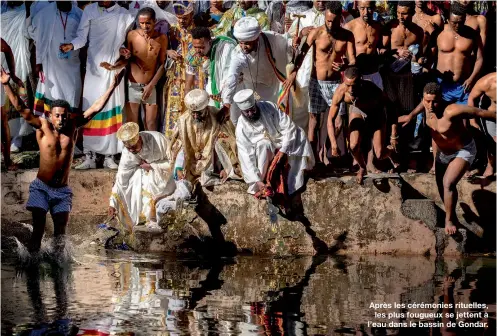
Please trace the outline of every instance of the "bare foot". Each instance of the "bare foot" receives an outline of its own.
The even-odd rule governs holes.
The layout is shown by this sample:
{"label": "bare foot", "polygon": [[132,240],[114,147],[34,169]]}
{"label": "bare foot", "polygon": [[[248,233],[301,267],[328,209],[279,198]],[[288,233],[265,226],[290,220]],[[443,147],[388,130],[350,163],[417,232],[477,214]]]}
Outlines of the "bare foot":
{"label": "bare foot", "polygon": [[467,171],[464,175],[464,178],[467,179],[472,179],[476,177],[479,173],[480,172],[476,169],[475,169],[471,171]]}
{"label": "bare foot", "polygon": [[451,222],[449,221],[447,221],[445,225],[445,230],[446,234],[451,235],[455,234],[457,230],[456,226]]}
{"label": "bare foot", "polygon": [[430,169],[429,174],[435,175],[435,166],[434,166]]}
{"label": "bare foot", "polygon": [[372,164],[368,164],[366,168],[368,173],[379,174],[382,172],[374,166],[374,164],[370,163]]}
{"label": "bare foot", "polygon": [[486,178],[492,176],[494,176],[495,172],[495,171],[492,165],[491,164],[487,164],[487,166],[483,174],[483,177]]}
{"label": "bare foot", "polygon": [[359,168],[359,169],[356,176],[356,181],[358,184],[362,184],[363,179],[367,172],[365,168]]}

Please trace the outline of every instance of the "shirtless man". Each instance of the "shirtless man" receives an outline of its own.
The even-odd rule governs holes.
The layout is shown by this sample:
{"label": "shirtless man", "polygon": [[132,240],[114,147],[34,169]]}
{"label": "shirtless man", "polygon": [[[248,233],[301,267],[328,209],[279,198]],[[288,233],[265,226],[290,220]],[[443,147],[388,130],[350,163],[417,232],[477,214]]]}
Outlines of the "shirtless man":
{"label": "shirtless man", "polygon": [[435,83],[428,83],[423,90],[423,106],[425,110],[426,122],[431,131],[432,136],[439,150],[436,157],[436,162],[435,171],[437,184],[440,195],[443,201],[446,214],[445,223],[445,232],[450,235],[455,234],[458,221],[455,211],[458,197],[457,184],[474,160],[476,153],[476,145],[470,133],[464,124],[463,118],[473,118],[477,117],[495,120],[496,116],[495,112],[480,109],[470,106],[451,104],[444,109],[441,105],[441,89],[439,85]]}
{"label": "shirtless man", "polygon": [[381,32],[382,28],[381,24],[373,20],[373,14],[375,10],[375,1],[358,1],[359,17],[347,23],[343,28],[350,30],[354,35],[356,55],[358,56],[364,54],[361,58],[357,57],[356,64],[360,70],[362,75],[362,79],[371,81],[376,84],[379,88],[383,90],[383,83],[378,70],[377,48],[381,45]]}
{"label": "shirtless man", "polygon": [[[479,79],[474,86],[468,98],[468,106],[475,106],[475,104],[479,104],[480,98],[484,95],[490,99],[490,105],[487,110],[496,113],[496,83],[497,77],[495,71]],[[489,120],[482,120],[482,121],[489,136],[494,139],[488,142],[487,157],[487,167],[483,174],[483,177],[489,177],[495,175],[495,154],[494,154],[496,138],[496,125],[495,121]],[[471,119],[471,124],[478,129],[480,128],[475,119]]]}
{"label": "shirtless man", "polygon": [[465,12],[467,13],[465,21],[465,25],[477,31],[480,35],[483,48],[486,44],[487,26],[487,21],[485,17],[474,12],[473,7],[473,1],[465,0],[458,0],[458,3],[468,10]]}
{"label": "shirtless man", "polygon": [[[397,8],[397,19],[390,21],[385,27],[383,39],[383,45],[385,49],[382,51],[386,57],[386,62],[383,75],[384,85],[384,90],[395,112],[399,115],[407,114],[412,111],[415,106],[416,93],[415,90],[415,82],[411,68],[411,62],[420,62],[422,55],[422,44],[424,36],[423,29],[411,21],[414,13],[414,3],[411,1],[399,1]],[[417,141],[414,137],[415,131],[414,126],[400,130],[398,134],[399,138],[399,143],[398,150],[404,154],[398,157],[402,159],[401,166],[397,167],[399,170],[407,167],[408,151],[410,146]],[[417,56],[414,57],[408,49],[411,45],[419,45]],[[396,67],[398,62],[407,60],[406,64],[400,69]]]}
{"label": "shirtless man", "polygon": [[[482,45],[479,34],[464,24],[466,16],[466,10],[458,3],[452,4],[448,23],[444,25],[444,29],[438,36],[435,50],[437,57],[437,63],[436,68],[441,78],[437,81],[441,84],[442,98],[448,103],[467,104],[469,93],[472,87],[476,81],[482,67],[483,62]],[[471,55],[476,54],[476,62]]]}
{"label": "shirtless man", "polygon": [[[354,36],[350,31],[340,27],[340,23],[342,11],[341,3],[336,1],[327,1],[325,15],[325,24],[313,30],[309,34],[295,63],[295,69],[288,77],[284,84],[285,89],[293,85],[298,71],[309,49],[313,46],[313,66],[309,86],[310,103],[308,137],[314,152],[315,158],[321,162],[327,163],[326,134],[326,116],[321,124],[321,114],[326,114],[330,107],[333,95],[341,81],[341,72],[345,66],[344,58],[346,57],[350,65],[355,64],[355,57]],[[342,114],[345,112],[343,108]]]}
{"label": "shirtless man", "polygon": [[[377,159],[381,160],[390,156],[390,150],[384,147],[384,138],[386,133],[387,117],[387,99],[379,88],[370,81],[362,80],[358,68],[354,67],[348,67],[344,73],[344,81],[335,91],[327,122],[328,133],[332,147],[332,156],[338,156],[339,155],[335,133],[335,119],[338,113],[339,107],[342,103],[350,104],[349,117],[349,142],[350,150],[359,167],[356,179],[357,183],[361,184],[366,172],[366,163],[361,148],[362,141],[372,141],[372,148]],[[391,145],[395,150],[397,137],[396,129],[392,129],[391,138]]]}
{"label": "shirtless man", "polygon": [[438,30],[443,28],[443,21],[441,15],[429,10],[427,5],[428,3],[427,1],[415,0],[415,13],[413,17],[413,22],[423,29],[424,33],[423,48],[423,53],[425,53],[429,44],[430,38],[434,31]]}
{"label": "shirtless man", "polygon": [[[124,70],[115,75],[113,82],[104,95],[94,102],[92,106],[82,114],[72,115],[69,109],[69,103],[63,100],[56,100],[52,102],[51,110],[48,118],[41,118],[33,114],[32,110],[28,108],[12,89],[9,83],[10,76],[2,70],[1,79],[4,89],[12,104],[27,122],[36,129],[36,136],[40,151],[40,163],[37,177],[30,185],[30,195],[26,206],[28,210],[32,212],[33,224],[33,231],[29,247],[31,254],[39,251],[46,224],[46,214],[50,210],[54,224],[54,238],[61,238],[65,233],[72,204],[72,192],[68,184],[69,171],[72,163],[77,130],[91,120],[104,106],[124,75]],[[63,239],[54,239],[56,251],[61,251],[64,247]]]}
{"label": "shirtless man", "polygon": [[114,70],[129,62],[130,68],[128,87],[128,100],[126,108],[126,121],[138,123],[140,105],[144,104],[145,116],[145,130],[150,131],[157,131],[158,127],[157,112],[158,114],[157,98],[155,86],[162,76],[164,72],[163,64],[165,63],[168,44],[168,39],[166,35],[161,34],[154,29],[156,19],[154,10],[148,6],[140,9],[137,15],[138,19],[138,28],[129,32],[127,36],[127,48],[131,56],[129,59],[119,61],[113,66],[105,62],[100,65],[108,70]]}

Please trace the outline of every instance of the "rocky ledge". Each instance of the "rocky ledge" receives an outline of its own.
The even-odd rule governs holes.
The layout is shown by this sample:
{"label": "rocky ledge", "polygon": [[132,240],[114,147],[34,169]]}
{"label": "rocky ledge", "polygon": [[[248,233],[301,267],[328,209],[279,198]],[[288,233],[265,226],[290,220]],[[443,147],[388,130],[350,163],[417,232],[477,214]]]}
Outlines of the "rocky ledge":
{"label": "rocky ledge", "polygon": [[[300,199],[294,201],[294,207],[299,210],[289,219],[280,214],[276,223],[271,223],[267,214],[267,204],[254,198],[246,193],[246,184],[232,181],[209,190],[204,188],[198,195],[197,204],[186,204],[162,223],[164,230],[160,232],[137,227],[131,240],[135,250],[142,252],[191,252],[203,254],[225,254],[243,253],[277,255],[307,255],[321,253],[424,255],[459,255],[463,253],[495,253],[496,203],[495,182],[488,183],[482,180],[470,181],[463,180],[458,186],[459,196],[457,211],[461,226],[455,236],[447,237],[443,230],[444,215],[433,176],[426,174],[403,174],[399,176],[378,175],[373,178],[367,178],[362,186],[356,184],[352,176],[311,179]],[[108,204],[108,197],[114,180],[115,172],[105,170],[73,171],[70,176],[70,184],[74,192],[73,209],[69,226],[70,234],[82,240],[95,234],[97,224],[105,220]],[[29,237],[31,217],[24,207],[28,196],[29,184],[36,176],[36,169],[2,173],[2,237],[15,236],[23,242]],[[48,231],[50,235],[52,230],[49,220]]]}

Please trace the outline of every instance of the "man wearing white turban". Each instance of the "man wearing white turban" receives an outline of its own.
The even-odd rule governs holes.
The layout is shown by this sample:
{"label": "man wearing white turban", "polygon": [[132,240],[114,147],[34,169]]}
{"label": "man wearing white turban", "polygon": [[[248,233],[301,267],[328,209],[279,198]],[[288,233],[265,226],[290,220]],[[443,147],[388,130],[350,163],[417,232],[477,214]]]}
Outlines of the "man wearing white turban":
{"label": "man wearing white turban", "polygon": [[293,122],[288,115],[278,110],[274,103],[265,101],[255,102],[253,90],[245,89],[236,93],[233,99],[240,109],[242,114],[236,128],[236,138],[239,158],[245,182],[249,185],[248,192],[260,198],[278,196],[284,200],[302,187],[304,183],[304,171],[312,169],[314,165],[314,157],[312,149],[304,131]]}
{"label": "man wearing white turban", "polygon": [[[252,17],[243,17],[235,24],[234,31],[234,37],[240,42],[233,52],[225,87],[225,95],[231,105],[235,91],[245,88],[250,88],[263,100],[277,103],[285,76],[285,68],[291,56],[292,50],[290,41],[283,35],[268,31],[262,32],[261,28],[257,20]],[[236,125],[240,114],[235,115],[231,114],[232,123]]]}
{"label": "man wearing white turban", "polygon": [[194,184],[199,181],[202,186],[209,186],[222,183],[229,178],[242,179],[238,161],[234,128],[231,122],[225,118],[224,111],[209,105],[209,95],[205,90],[194,89],[185,96],[185,105],[188,110],[179,117],[176,130],[171,139],[170,148],[170,156],[175,158],[175,174],[179,180],[185,178]]}

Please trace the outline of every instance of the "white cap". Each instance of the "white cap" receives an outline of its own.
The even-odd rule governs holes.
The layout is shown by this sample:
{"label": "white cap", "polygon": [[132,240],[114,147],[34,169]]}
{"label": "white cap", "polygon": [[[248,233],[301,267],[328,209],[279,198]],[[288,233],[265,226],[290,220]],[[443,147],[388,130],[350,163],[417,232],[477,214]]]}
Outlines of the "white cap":
{"label": "white cap", "polygon": [[259,36],[261,32],[261,28],[258,22],[253,16],[247,16],[242,18],[237,21],[234,27],[233,34],[236,39],[241,42],[248,42],[256,40]]}
{"label": "white cap", "polygon": [[208,93],[204,90],[199,89],[195,89],[188,92],[188,93],[185,97],[185,104],[188,110],[193,111],[200,111],[207,107],[209,103],[209,98],[210,100]]}
{"label": "white cap", "polygon": [[254,92],[252,89],[246,89],[239,91],[234,95],[233,100],[236,103],[240,110],[244,111],[249,109],[255,105],[255,101]]}

